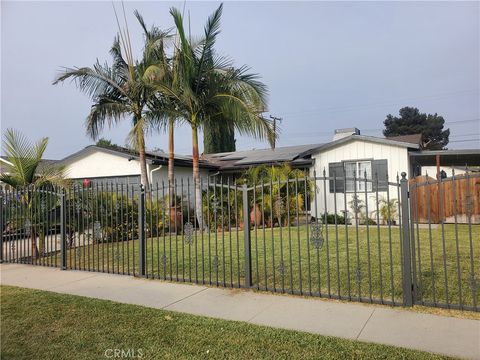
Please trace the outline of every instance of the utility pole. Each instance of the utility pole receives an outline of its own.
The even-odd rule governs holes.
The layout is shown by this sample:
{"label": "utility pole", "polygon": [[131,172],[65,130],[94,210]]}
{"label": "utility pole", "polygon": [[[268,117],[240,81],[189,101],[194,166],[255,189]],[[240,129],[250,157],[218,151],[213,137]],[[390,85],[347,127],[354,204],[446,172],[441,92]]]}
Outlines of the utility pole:
{"label": "utility pole", "polygon": [[277,117],[270,115],[270,117],[273,121],[273,130],[274,134],[273,143],[272,149],[274,150],[276,145],[276,123],[277,121],[281,123],[283,118]]}

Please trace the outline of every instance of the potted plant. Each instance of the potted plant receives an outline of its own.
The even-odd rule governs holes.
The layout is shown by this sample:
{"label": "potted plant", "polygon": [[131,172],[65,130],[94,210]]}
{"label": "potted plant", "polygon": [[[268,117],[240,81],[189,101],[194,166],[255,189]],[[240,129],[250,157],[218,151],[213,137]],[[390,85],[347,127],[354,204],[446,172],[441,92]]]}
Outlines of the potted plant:
{"label": "potted plant", "polygon": [[363,219],[363,215],[362,211],[365,207],[363,200],[359,198],[358,194],[354,194],[349,202],[350,207],[352,210],[353,216],[353,220],[355,223],[355,225],[359,225],[362,219]]}
{"label": "potted plant", "polygon": [[257,203],[258,204],[254,204],[250,213],[250,221],[253,226],[257,227],[262,225],[263,216],[262,215],[262,211],[259,204]]}
{"label": "potted plant", "polygon": [[[379,199],[379,204],[380,206],[378,211],[384,225],[396,225],[396,220],[398,208],[398,199],[392,199],[388,200],[383,197]],[[376,209],[371,213],[376,213],[377,211]]]}

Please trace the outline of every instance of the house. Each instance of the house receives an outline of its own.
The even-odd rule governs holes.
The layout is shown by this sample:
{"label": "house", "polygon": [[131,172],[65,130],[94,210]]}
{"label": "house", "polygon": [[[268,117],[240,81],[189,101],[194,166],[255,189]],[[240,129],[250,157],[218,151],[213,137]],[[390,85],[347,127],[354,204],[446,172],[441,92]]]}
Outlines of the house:
{"label": "house", "polygon": [[[140,185],[140,163],[138,153],[123,147],[116,146],[112,147],[107,147],[91,145],[57,162],[58,165],[65,166],[69,178],[80,181],[88,180],[98,184],[114,182],[118,184]],[[154,152],[146,152],[147,171],[149,180],[151,184],[161,186],[162,182],[167,183],[168,179],[168,154],[160,151]],[[175,175],[177,179],[191,177],[192,171],[192,158],[187,156],[175,155]],[[213,170],[217,168],[202,160],[200,160],[200,172],[201,176],[206,176]]]}
{"label": "house", "polygon": [[[336,129],[332,141],[326,143],[280,147],[274,149],[259,149],[203,155],[200,160],[200,174],[206,184],[207,178],[217,175],[230,178],[239,177],[248,168],[259,165],[278,165],[287,162],[294,168],[305,170],[312,177],[331,177],[326,180],[317,179],[315,196],[310,200],[309,209],[316,213],[349,211],[348,205],[352,200],[355,192],[372,211],[376,203],[374,196],[386,197],[388,191],[389,199],[398,198],[397,188],[389,183],[395,183],[402,172],[407,173],[408,178],[428,174],[434,178],[441,175],[442,170],[451,175],[451,168],[456,168],[456,174],[461,174],[466,165],[473,168],[480,166],[480,150],[443,150],[433,151],[423,150],[421,134],[386,138],[362,135],[358,128]],[[109,147],[91,145],[57,162],[57,164],[66,166],[68,176],[80,182],[87,180],[94,183],[140,184],[140,164],[138,154],[131,150],[117,146]],[[148,178],[154,188],[168,183],[168,154],[161,151],[148,151],[146,155]],[[175,176],[178,182],[191,182],[192,172],[192,157],[175,154]],[[353,181],[354,177],[363,181]]]}

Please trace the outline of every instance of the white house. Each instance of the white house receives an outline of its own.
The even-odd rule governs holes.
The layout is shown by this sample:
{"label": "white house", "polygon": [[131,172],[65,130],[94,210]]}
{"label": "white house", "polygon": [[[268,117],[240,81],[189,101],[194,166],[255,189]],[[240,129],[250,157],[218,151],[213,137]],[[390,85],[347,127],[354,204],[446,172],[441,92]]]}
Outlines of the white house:
{"label": "white house", "polygon": [[[342,132],[337,131],[336,140],[314,149],[311,155],[313,163],[310,169],[310,175],[320,177],[325,175],[331,178],[324,184],[317,181],[316,201],[313,199],[312,211],[321,214],[325,212],[332,213],[344,211],[351,211],[351,202],[355,194],[368,208],[369,212],[376,210],[376,197],[387,199],[387,190],[389,199],[394,199],[398,198],[397,187],[388,185],[392,182],[397,182],[397,177],[404,171],[410,178],[412,171],[409,160],[409,151],[419,149],[419,144],[415,143],[361,135],[357,129],[350,129]],[[355,182],[354,178],[360,180]]]}
{"label": "white house", "polygon": [[[140,184],[140,164],[138,154],[125,148],[117,147],[113,147],[109,148],[95,145],[91,145],[59,161],[58,164],[66,167],[67,175],[69,178],[81,181],[87,179],[94,182],[101,183],[114,182],[118,184]],[[168,160],[168,154],[161,152],[146,152],[148,179],[153,186],[162,185],[162,181],[166,184],[168,180],[168,174],[167,170]],[[192,176],[192,162],[191,157],[175,155],[175,175],[179,182],[181,178],[188,178]],[[201,161],[200,164],[200,170],[201,176],[207,176],[210,170],[215,168]]]}
{"label": "white house", "polygon": [[[273,149],[261,149],[202,155],[200,162],[201,177],[207,182],[207,177],[220,174],[224,177],[238,177],[248,168],[261,164],[274,165],[287,162],[294,168],[298,168],[308,171],[310,176],[320,178],[325,175],[328,179],[317,179],[315,196],[310,201],[309,208],[313,216],[329,213],[349,211],[351,216],[351,203],[354,193],[366,204],[369,212],[376,210],[376,197],[387,198],[394,199],[398,198],[398,187],[387,184],[397,182],[397,178],[403,171],[410,178],[427,173],[432,177],[439,176],[441,170],[449,170],[453,167],[459,168],[480,166],[480,150],[449,150],[429,151],[421,149],[421,135],[413,135],[385,138],[361,135],[357,128],[336,130],[332,141],[327,143],[281,147]],[[140,184],[140,165],[137,153],[121,147],[104,147],[91,145],[57,162],[66,166],[69,177],[80,182],[86,179],[97,183],[114,182],[118,184]],[[146,152],[147,168],[149,180],[153,186],[167,184],[168,155],[163,152]],[[191,182],[192,174],[192,158],[188,156],[175,155],[175,176],[178,182]],[[457,169],[455,173],[460,174],[461,169]],[[353,177],[361,180],[354,182]]]}

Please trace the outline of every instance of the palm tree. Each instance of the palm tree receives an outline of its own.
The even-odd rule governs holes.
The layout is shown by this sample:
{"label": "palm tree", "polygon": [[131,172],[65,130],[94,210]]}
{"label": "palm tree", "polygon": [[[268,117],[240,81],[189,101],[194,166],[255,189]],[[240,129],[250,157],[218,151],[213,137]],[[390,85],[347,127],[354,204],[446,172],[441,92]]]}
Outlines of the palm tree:
{"label": "palm tree", "polygon": [[234,68],[231,60],[214,54],[214,45],[220,30],[220,21],[223,5],[220,5],[216,11],[210,16],[205,26],[204,36],[199,43],[194,43],[185,34],[183,23],[183,17],[177,9],[173,8],[169,11],[174,19],[179,39],[178,48],[174,59],[175,79],[170,86],[163,84],[158,84],[158,90],[171,100],[175,105],[177,117],[182,119],[190,125],[192,133],[193,176],[195,185],[196,211],[200,227],[203,228],[202,215],[202,201],[200,183],[198,137],[198,131],[207,124],[222,122],[223,127],[232,125],[240,133],[271,141],[275,135],[270,121],[260,116],[266,107],[266,86],[258,80],[258,75],[248,74],[249,68],[245,66]]}
{"label": "palm tree", "polygon": [[166,69],[165,42],[169,36],[167,32],[163,32],[155,27],[148,31],[139,12],[134,13],[145,33],[145,42],[142,59],[134,62],[128,28],[116,36],[110,51],[113,61],[112,65],[96,63],[93,67],[68,68],[56,78],[53,84],[57,84],[71,78],[80,90],[91,97],[93,104],[86,120],[87,133],[91,138],[96,139],[106,124],[112,126],[126,118],[130,119],[132,127],[128,138],[133,147],[139,154],[141,177],[141,181],[147,192],[150,188],[146,163],[145,137],[148,132],[156,130],[165,120],[165,115],[158,111],[151,111],[152,108],[159,108],[159,102],[163,101],[156,96],[154,82],[162,79],[167,73]]}
{"label": "palm tree", "polygon": [[48,138],[43,138],[34,144],[18,131],[11,129],[7,129],[3,139],[3,146],[6,156],[7,163],[5,172],[0,175],[0,181],[18,190],[18,204],[23,210],[19,211],[25,216],[24,223],[27,228],[27,222],[30,228],[32,255],[37,258],[40,255],[36,241],[37,235],[40,239],[40,246],[43,254],[43,240],[45,233],[48,229],[45,228],[45,219],[55,210],[58,205],[58,199],[53,200],[47,191],[51,191],[56,187],[67,188],[71,182],[65,178],[65,167],[46,164],[40,165],[44,153],[48,144]]}

